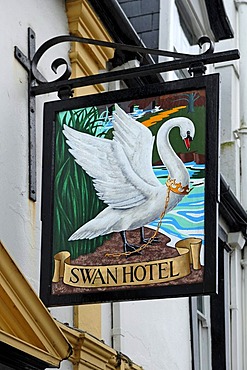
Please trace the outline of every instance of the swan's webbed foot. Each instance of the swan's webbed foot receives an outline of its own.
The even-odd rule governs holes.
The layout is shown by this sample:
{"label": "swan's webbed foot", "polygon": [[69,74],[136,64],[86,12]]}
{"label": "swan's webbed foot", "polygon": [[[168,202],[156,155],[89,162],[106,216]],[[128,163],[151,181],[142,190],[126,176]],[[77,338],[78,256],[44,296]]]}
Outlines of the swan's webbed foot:
{"label": "swan's webbed foot", "polygon": [[[151,243],[149,244],[158,243],[160,242],[160,238],[155,238],[157,237],[153,238]],[[150,238],[143,238],[145,239],[141,239],[141,244],[145,244],[149,242]]]}
{"label": "swan's webbed foot", "polygon": [[128,242],[123,245],[124,251],[125,252],[131,252],[131,255],[139,255],[141,254],[140,250],[139,252],[137,251],[135,251],[141,247],[138,246],[133,244],[129,244]]}
{"label": "swan's webbed foot", "polygon": [[[138,245],[136,245],[128,243],[126,236],[126,231],[121,231],[120,234],[122,238],[123,242],[123,247],[124,253],[131,253],[130,255],[140,255],[142,253],[139,251],[135,251],[140,248]],[[130,256],[128,255],[126,257]]]}
{"label": "swan's webbed foot", "polygon": [[[149,242],[150,238],[146,238],[145,235],[144,227],[141,227],[140,230],[140,236],[141,244],[145,244]],[[153,237],[151,244],[154,243],[158,243],[160,242],[160,238],[156,237],[154,239]]]}

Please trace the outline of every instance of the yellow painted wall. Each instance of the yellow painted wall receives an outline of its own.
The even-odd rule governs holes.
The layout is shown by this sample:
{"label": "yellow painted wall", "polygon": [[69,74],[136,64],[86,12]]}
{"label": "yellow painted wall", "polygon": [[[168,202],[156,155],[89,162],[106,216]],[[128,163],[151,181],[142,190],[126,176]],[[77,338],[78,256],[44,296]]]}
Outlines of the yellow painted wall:
{"label": "yellow painted wall", "polygon": [[[69,28],[70,33],[76,36],[100,40],[107,41],[112,41],[109,35],[92,9],[86,0],[66,0],[66,6]],[[114,56],[114,49],[93,45],[89,45],[77,43],[72,43],[71,46],[70,57],[72,69],[72,78],[74,78],[97,74],[102,70],[106,70],[106,62]],[[104,91],[103,85],[96,85],[76,89],[74,96],[91,94]]]}

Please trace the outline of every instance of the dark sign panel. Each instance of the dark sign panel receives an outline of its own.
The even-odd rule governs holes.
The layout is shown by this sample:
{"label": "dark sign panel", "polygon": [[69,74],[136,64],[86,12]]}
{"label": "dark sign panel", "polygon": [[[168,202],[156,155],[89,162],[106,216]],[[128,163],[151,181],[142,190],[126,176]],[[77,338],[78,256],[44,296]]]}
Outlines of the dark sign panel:
{"label": "dark sign panel", "polygon": [[130,89],[53,102],[45,103],[43,160],[41,297],[47,305],[65,305],[107,301],[160,298],[212,293],[216,291],[217,219],[218,183],[218,74],[148,86],[138,89]]}

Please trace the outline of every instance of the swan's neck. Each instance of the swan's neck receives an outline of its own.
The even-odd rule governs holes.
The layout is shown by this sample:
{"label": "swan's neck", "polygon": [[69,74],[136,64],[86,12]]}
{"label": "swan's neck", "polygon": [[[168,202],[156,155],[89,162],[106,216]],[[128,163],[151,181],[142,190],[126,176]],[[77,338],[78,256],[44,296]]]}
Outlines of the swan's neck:
{"label": "swan's neck", "polygon": [[167,168],[171,179],[175,179],[177,183],[181,182],[183,186],[189,185],[189,175],[187,170],[184,164],[174,151],[171,145],[169,140],[169,136],[170,130],[174,127],[174,123],[170,124],[168,123],[163,124],[158,133],[157,138],[157,148],[161,159],[164,164]]}

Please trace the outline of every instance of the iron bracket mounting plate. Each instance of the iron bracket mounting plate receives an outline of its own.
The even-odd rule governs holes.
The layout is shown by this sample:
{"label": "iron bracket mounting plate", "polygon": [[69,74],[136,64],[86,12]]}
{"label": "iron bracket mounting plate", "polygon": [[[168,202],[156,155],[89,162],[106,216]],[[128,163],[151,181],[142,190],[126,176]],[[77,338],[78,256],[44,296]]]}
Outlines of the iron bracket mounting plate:
{"label": "iron bracket mounting plate", "polygon": [[29,199],[35,202],[37,194],[36,167],[36,119],[35,115],[36,111],[35,96],[31,91],[31,89],[35,84],[35,80],[32,73],[31,68],[31,62],[35,53],[36,45],[36,40],[34,31],[30,28],[28,28],[28,57],[24,55],[20,49],[16,45],[14,52],[15,57],[21,64],[25,68],[28,73],[28,131],[29,153]]}

